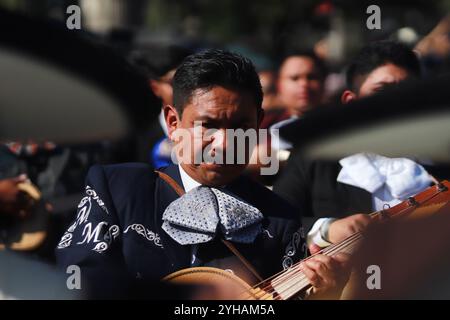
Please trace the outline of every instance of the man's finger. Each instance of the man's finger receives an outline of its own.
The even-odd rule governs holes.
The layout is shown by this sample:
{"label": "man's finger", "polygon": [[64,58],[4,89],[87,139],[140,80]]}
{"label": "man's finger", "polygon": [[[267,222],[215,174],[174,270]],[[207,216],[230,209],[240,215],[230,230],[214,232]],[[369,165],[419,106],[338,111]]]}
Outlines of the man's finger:
{"label": "man's finger", "polygon": [[301,268],[304,274],[307,278],[311,285],[316,288],[320,286],[321,282],[321,280],[315,271],[308,265],[304,262],[301,264]]}
{"label": "man's finger", "polygon": [[307,260],[308,261],[315,261],[320,262],[324,264],[328,267],[332,267],[335,262],[332,257],[323,254],[320,254],[316,255]]}
{"label": "man's finger", "polygon": [[345,265],[345,266],[349,264],[351,256],[350,255],[346,253],[341,252],[334,255],[333,255],[332,259],[338,262],[339,262],[340,265]]}
{"label": "man's finger", "polygon": [[322,249],[321,247],[315,244],[311,244],[309,247],[309,250],[312,255],[317,253],[318,252]]}
{"label": "man's finger", "polygon": [[361,231],[363,230],[373,221],[370,216],[366,215],[362,215],[354,222],[356,222],[356,226],[360,229],[358,230]]}
{"label": "man's finger", "polygon": [[336,277],[333,271],[330,267],[330,264],[327,264],[321,261],[315,260],[307,260],[307,265],[315,272],[319,279],[320,286],[326,288],[330,288],[336,285],[335,279]]}

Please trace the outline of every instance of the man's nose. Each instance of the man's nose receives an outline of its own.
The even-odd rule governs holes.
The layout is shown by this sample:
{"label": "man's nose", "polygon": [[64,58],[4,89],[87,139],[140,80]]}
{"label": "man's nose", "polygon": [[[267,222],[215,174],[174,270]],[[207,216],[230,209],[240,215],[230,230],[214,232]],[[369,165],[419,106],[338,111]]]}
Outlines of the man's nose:
{"label": "man's nose", "polygon": [[227,145],[226,130],[227,129],[218,129],[212,136],[211,142],[211,146],[213,149],[224,150],[225,150]]}

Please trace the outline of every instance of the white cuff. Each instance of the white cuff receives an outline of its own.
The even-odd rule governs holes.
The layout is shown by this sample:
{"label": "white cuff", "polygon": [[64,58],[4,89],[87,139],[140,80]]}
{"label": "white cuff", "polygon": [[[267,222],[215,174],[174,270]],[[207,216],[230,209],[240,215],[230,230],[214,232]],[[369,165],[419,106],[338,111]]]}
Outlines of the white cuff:
{"label": "white cuff", "polygon": [[319,247],[323,248],[328,246],[332,244],[332,243],[324,239],[322,236],[321,228],[326,224],[328,224],[332,221],[337,220],[333,218],[319,218],[314,224],[310,231],[308,232],[307,237],[307,243],[309,247],[312,244],[318,245]]}

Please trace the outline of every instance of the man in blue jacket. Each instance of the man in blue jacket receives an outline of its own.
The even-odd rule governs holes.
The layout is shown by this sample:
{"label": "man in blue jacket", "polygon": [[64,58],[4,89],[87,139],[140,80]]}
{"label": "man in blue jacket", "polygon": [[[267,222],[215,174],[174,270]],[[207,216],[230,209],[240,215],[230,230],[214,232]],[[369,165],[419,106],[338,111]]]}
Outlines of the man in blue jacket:
{"label": "man in blue jacket", "polygon": [[[162,168],[159,174],[152,171],[149,166],[142,164],[127,164],[93,167],[87,177],[84,197],[79,204],[77,217],[62,238],[57,248],[58,263],[64,268],[74,264],[80,268],[82,283],[94,297],[130,297],[129,288],[140,288],[139,293],[151,298],[155,296],[156,281],[173,272],[190,267],[207,266],[230,270],[250,283],[255,283],[293,265],[307,255],[304,234],[292,207],[269,190],[241,175],[248,162],[248,149],[244,161],[223,164],[205,161],[193,161],[198,153],[230,152],[229,140],[212,136],[208,139],[203,138],[198,147],[177,155],[179,164]],[[221,50],[210,50],[187,57],[173,76],[174,104],[163,107],[169,136],[177,146],[185,146],[194,140],[177,139],[179,131],[192,133],[198,128],[201,135],[213,127],[218,133],[230,129],[257,130],[263,115],[261,85],[252,63],[242,56]],[[347,257],[339,255],[333,257],[318,255],[301,264],[303,273],[313,287],[307,294],[318,297],[333,293],[332,297],[337,297],[348,276]],[[240,252],[241,258],[229,249],[229,244]]]}

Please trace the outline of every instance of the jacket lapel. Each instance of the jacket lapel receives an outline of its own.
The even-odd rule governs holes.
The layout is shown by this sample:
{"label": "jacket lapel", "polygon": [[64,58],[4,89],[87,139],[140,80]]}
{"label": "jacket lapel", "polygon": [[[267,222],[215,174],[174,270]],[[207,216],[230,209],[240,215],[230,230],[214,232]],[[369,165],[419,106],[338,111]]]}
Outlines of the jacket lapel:
{"label": "jacket lapel", "polygon": [[[157,226],[165,251],[165,252],[170,260],[173,270],[179,270],[190,266],[190,262],[191,246],[184,246],[179,244],[170,237],[161,227],[163,222],[162,219],[163,214],[168,205],[179,197],[175,190],[161,178],[157,177],[156,179],[155,194],[155,225]],[[171,165],[167,167],[159,170],[167,174],[177,182],[181,186],[183,186],[179,172],[178,166],[174,165]]]}

